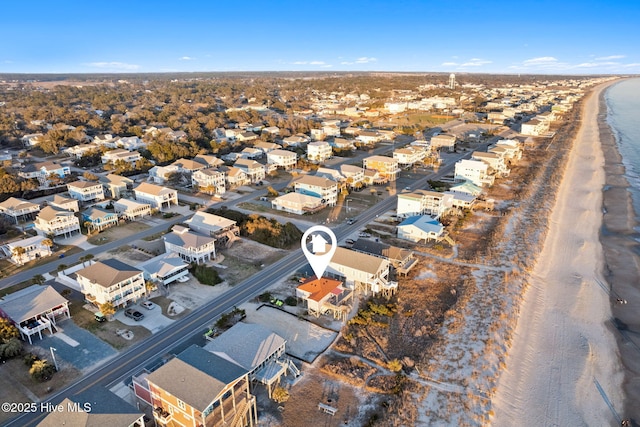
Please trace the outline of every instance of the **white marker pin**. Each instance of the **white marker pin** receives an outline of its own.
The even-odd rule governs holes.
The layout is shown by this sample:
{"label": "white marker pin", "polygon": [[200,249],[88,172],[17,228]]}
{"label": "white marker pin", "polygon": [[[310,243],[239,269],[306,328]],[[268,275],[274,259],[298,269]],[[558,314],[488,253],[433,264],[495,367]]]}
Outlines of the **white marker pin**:
{"label": "white marker pin", "polygon": [[[314,272],[317,278],[321,278],[330,262],[337,248],[337,240],[335,235],[328,227],[317,225],[309,228],[303,235],[301,241],[301,245],[303,252]],[[313,254],[307,247],[307,237],[311,234],[311,242]],[[329,237],[331,241],[331,246],[327,251],[326,247],[328,243],[323,234]]]}

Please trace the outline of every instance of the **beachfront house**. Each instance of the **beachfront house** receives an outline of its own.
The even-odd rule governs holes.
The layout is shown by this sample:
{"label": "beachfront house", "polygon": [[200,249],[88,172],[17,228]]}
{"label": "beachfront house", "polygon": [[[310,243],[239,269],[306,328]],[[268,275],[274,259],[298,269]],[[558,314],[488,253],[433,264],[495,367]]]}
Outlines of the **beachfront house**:
{"label": "beachfront house", "polygon": [[336,182],[330,179],[311,175],[303,175],[303,176],[294,181],[295,192],[298,193],[319,198],[325,206],[335,206],[337,202],[338,190],[338,186]]}
{"label": "beachfront house", "polygon": [[[11,262],[17,265],[22,265],[27,262],[44,257],[52,255],[51,244],[52,244],[51,240],[43,236],[38,235],[6,243],[0,247],[1,249]],[[45,244],[48,240],[50,244]]]}
{"label": "beachfront house", "polygon": [[171,232],[164,235],[163,238],[166,252],[174,252],[180,255],[185,261],[198,264],[213,260],[216,258],[215,238],[194,232],[186,227],[177,225],[173,227]]}
{"label": "beachfront house", "polygon": [[280,210],[300,215],[307,213],[314,213],[326,207],[321,198],[295,192],[291,192],[272,199],[272,209]]}
{"label": "beachfront house", "polygon": [[52,200],[47,203],[49,204],[47,205],[74,212],[79,212],[79,205],[78,200],[70,198],[65,197],[55,193]]}
{"label": "beachfront house", "polygon": [[398,283],[389,279],[390,268],[390,264],[388,260],[370,255],[354,251],[346,248],[338,247],[333,255],[326,272],[326,276],[337,279],[342,280],[348,289],[353,289],[366,295],[370,292],[374,294],[381,294],[385,296],[391,296],[397,289]]}
{"label": "beachfront house", "polygon": [[454,179],[458,182],[467,180],[480,187],[487,187],[493,185],[495,177],[491,172],[489,165],[485,162],[477,160],[461,159],[455,165]]}
{"label": "beachfront house", "polygon": [[472,159],[482,161],[488,164],[493,171],[500,176],[505,177],[509,175],[510,171],[505,161],[505,158],[499,154],[491,152],[479,152],[477,151],[472,153]]}
{"label": "beachfront house", "polygon": [[208,427],[241,426],[253,427],[257,425],[257,414],[256,399],[250,392],[249,385],[250,381],[247,369],[225,358],[201,348],[194,344],[183,351],[153,372],[134,377],[133,387],[136,397],[153,407],[153,415],[156,425],[167,426]]}
{"label": "beachfront house", "polygon": [[102,231],[107,228],[118,225],[118,217],[117,213],[98,208],[99,207],[92,207],[81,213],[83,224],[87,229],[89,231]]}
{"label": "beachfront house", "polygon": [[351,307],[349,303],[353,296],[353,291],[349,290],[342,286],[342,281],[329,278],[312,276],[301,283],[296,289],[296,297],[302,300],[307,307],[308,314],[318,317],[329,312],[333,314],[336,319],[346,320]]}
{"label": "beachfront house", "polygon": [[317,163],[322,163],[331,158],[332,156],[332,149],[328,142],[324,141],[316,141],[310,142],[307,146],[307,159],[312,162]]}
{"label": "beachfront house", "polygon": [[128,221],[132,221],[143,218],[151,214],[151,205],[147,203],[137,201],[124,198],[118,200],[113,203],[115,213],[118,215],[118,218],[122,218]]}
{"label": "beachfront house", "polygon": [[397,226],[397,237],[401,239],[407,240],[418,243],[433,240],[439,240],[444,237],[444,226],[436,219],[428,215],[419,215],[409,217]]}
{"label": "beachfront house", "polygon": [[386,259],[390,262],[392,267],[401,275],[405,275],[417,264],[417,260],[414,255],[413,251],[389,245],[388,244],[364,238],[359,238],[351,247],[352,250],[379,257]]}
{"label": "beachfront house", "polygon": [[95,262],[91,265],[76,272],[76,280],[86,300],[98,307],[102,304],[107,303],[112,303],[115,308],[126,307],[129,303],[134,303],[146,295],[145,283],[142,271],[116,259],[107,259]]}
{"label": "beachfront house", "polygon": [[430,149],[434,151],[442,149],[452,152],[455,150],[456,139],[456,135],[440,134],[431,137],[430,142]]}
{"label": "beachfront house", "polygon": [[440,217],[449,211],[453,205],[453,196],[443,193],[425,190],[416,190],[409,193],[400,193],[397,197],[397,216],[404,218],[416,215],[423,215],[428,214],[436,217]]}

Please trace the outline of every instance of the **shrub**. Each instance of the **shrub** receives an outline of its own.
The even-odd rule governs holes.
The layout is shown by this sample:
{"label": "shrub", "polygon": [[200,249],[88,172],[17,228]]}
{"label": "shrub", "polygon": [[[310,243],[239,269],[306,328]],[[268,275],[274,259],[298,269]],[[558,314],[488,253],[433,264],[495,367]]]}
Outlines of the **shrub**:
{"label": "shrub", "polygon": [[297,298],[292,296],[288,296],[290,297],[285,298],[285,304],[291,306],[297,306]]}
{"label": "shrub", "polygon": [[278,403],[282,403],[286,402],[289,398],[290,396],[288,391],[282,387],[280,386],[276,386],[272,394],[272,397],[274,401]]}
{"label": "shrub", "polygon": [[31,367],[35,361],[39,360],[39,357],[33,354],[33,353],[29,353],[24,356],[23,360],[26,366]]}
{"label": "shrub", "polygon": [[265,292],[257,297],[260,302],[267,302],[271,301],[272,297],[272,296],[270,292]]}
{"label": "shrub", "polygon": [[52,377],[55,372],[55,367],[46,360],[36,360],[32,365],[29,372],[33,379],[41,382],[48,381]]}
{"label": "shrub", "polygon": [[13,337],[8,340],[4,343],[0,344],[0,358],[7,359],[12,358],[19,355],[22,351],[23,345],[19,338]]}
{"label": "shrub", "polygon": [[214,286],[222,282],[223,280],[219,275],[217,271],[213,268],[202,265],[193,265],[190,269],[190,273],[202,284],[207,285]]}

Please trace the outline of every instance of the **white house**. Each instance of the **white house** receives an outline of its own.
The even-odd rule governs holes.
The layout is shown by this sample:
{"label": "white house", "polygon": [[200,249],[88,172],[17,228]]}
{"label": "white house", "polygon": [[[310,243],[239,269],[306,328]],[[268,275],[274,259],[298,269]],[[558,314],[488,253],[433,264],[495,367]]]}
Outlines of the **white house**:
{"label": "white house", "polygon": [[455,164],[454,180],[459,181],[467,180],[480,187],[489,186],[493,185],[496,176],[490,174],[489,167],[487,163],[477,160],[462,159]]}
{"label": "white house", "polygon": [[142,158],[139,152],[135,151],[130,151],[123,149],[116,149],[105,152],[101,157],[102,164],[114,163],[118,161],[123,161],[128,163],[134,165]]}
{"label": "white house", "polygon": [[410,146],[394,150],[393,154],[393,158],[397,160],[399,165],[408,166],[413,165],[422,161],[426,157],[427,153],[425,149],[421,147],[415,146]]}
{"label": "white house", "polygon": [[444,226],[434,218],[427,215],[419,215],[407,218],[397,226],[397,237],[414,242],[425,242],[429,240],[437,240],[444,236]]}
{"label": "white house", "polygon": [[372,145],[381,141],[384,139],[384,135],[376,131],[361,131],[356,138],[360,142],[365,145]]}
{"label": "white house", "polygon": [[356,188],[360,187],[364,184],[365,176],[365,169],[358,166],[352,165],[341,165],[339,170],[342,175],[346,178],[348,185],[352,188]]}
{"label": "white house", "polygon": [[176,173],[180,172],[180,166],[176,164],[171,164],[164,166],[155,166],[148,170],[149,177],[157,184],[162,184],[166,182],[170,175]]}
{"label": "white house", "polygon": [[141,299],[146,293],[144,277],[142,271],[116,259],[108,259],[95,262],[91,265],[76,272],[76,279],[86,300],[92,303],[98,307],[102,304],[107,303],[112,303],[114,307],[118,308],[127,306],[130,302],[135,302]]}
{"label": "white house", "polygon": [[64,235],[66,238],[76,232],[80,234],[80,226],[79,219],[75,216],[73,212],[51,206],[47,206],[40,211],[34,222],[34,226],[38,234],[45,236],[51,235],[56,236]]}
{"label": "white house", "polygon": [[521,129],[520,133],[524,135],[539,136],[545,134],[549,129],[549,122],[539,120],[535,118],[521,124]]}
{"label": "white house", "polygon": [[142,203],[137,201],[124,198],[121,198],[113,203],[115,213],[117,213],[119,218],[123,218],[127,220],[132,221],[137,219],[141,219],[151,214],[151,205],[148,203]]}
{"label": "white house", "polygon": [[150,280],[165,286],[179,279],[179,278],[188,276],[189,272],[189,263],[183,260],[181,256],[173,251],[165,253],[138,264],[138,268],[143,270],[145,280]]}
{"label": "white house", "polygon": [[40,205],[21,199],[11,197],[0,203],[0,213],[16,224],[20,221],[25,221],[34,219],[37,214],[40,210]]}
{"label": "white house", "polygon": [[311,161],[317,163],[322,163],[332,157],[332,149],[328,142],[324,141],[316,141],[310,142],[307,146],[307,158]]}
{"label": "white house", "polygon": [[131,179],[123,176],[112,174],[108,174],[105,176],[100,176],[99,181],[103,186],[106,192],[110,197],[115,199],[120,198],[128,191],[132,189],[133,183],[134,181]]}
{"label": "white house", "polygon": [[231,233],[235,236],[239,236],[239,230],[236,221],[220,216],[201,211],[197,211],[192,217],[184,222],[189,228],[195,232],[220,239],[229,233]]}
{"label": "white house", "polygon": [[482,192],[482,188],[467,180],[461,182],[450,187],[450,192],[457,193],[466,194],[471,195],[475,197],[479,196]]}
{"label": "white house", "polygon": [[267,154],[267,163],[274,164],[278,167],[287,170],[292,169],[296,166],[297,158],[297,153],[285,150],[273,150]]}
{"label": "white house", "polygon": [[67,184],[67,187],[70,197],[84,203],[89,203],[105,199],[103,187],[101,183],[86,181],[82,181],[78,180]]}
{"label": "white house", "polygon": [[57,194],[54,195],[52,200],[48,202],[49,205],[57,208],[66,210],[74,212],[79,212],[79,207],[78,200],[64,197]]}
{"label": "white house", "polygon": [[386,259],[350,250],[339,246],[336,250],[326,271],[327,276],[343,280],[346,287],[360,291],[367,295],[370,291],[374,294],[382,293],[387,295],[394,292],[397,289],[398,283],[389,280],[390,262]]}
{"label": "white house", "polygon": [[191,175],[192,185],[202,191],[209,194],[215,194],[219,195],[224,194],[226,190],[225,181],[225,176],[224,172],[211,168],[206,168],[208,169],[198,170]]}
{"label": "white house", "polygon": [[397,216],[404,217],[429,214],[438,217],[444,214],[453,207],[453,196],[445,193],[423,190],[416,190],[410,193],[400,193],[397,197]]}
{"label": "white house", "polygon": [[253,160],[241,158],[234,163],[234,167],[238,168],[244,172],[251,183],[256,183],[266,178],[266,171],[263,165]]}
{"label": "white house", "polygon": [[44,236],[40,236],[38,235],[7,243],[1,247],[5,253],[14,264],[21,265],[32,260],[52,255],[51,247],[42,243],[47,238]]}
{"label": "white house", "polygon": [[482,161],[488,164],[492,168],[494,172],[504,177],[509,175],[510,171],[508,168],[504,158],[498,154],[490,152],[476,152],[478,151],[472,153],[472,159]]}
{"label": "white house", "polygon": [[44,138],[44,137],[42,133],[37,133],[33,134],[30,134],[24,135],[21,139],[22,142],[24,147],[27,148],[33,147],[38,145]]}
{"label": "white house", "polygon": [[166,252],[174,252],[180,255],[185,261],[198,264],[216,259],[215,238],[190,231],[189,228],[176,225],[171,232],[163,236]]}
{"label": "white house", "polygon": [[338,186],[335,181],[325,178],[309,175],[304,175],[295,181],[295,192],[306,195],[316,197],[322,199],[322,203],[328,206],[335,206],[337,202]]}
{"label": "white house", "polygon": [[69,166],[64,166],[50,161],[46,161],[25,165],[18,173],[18,175],[26,179],[36,178],[41,185],[48,185],[50,176],[55,175],[61,178],[68,176],[71,172]]}
{"label": "white house", "polygon": [[300,215],[308,212],[310,213],[318,211],[325,207],[325,204],[323,203],[321,198],[294,192],[291,192],[278,197],[272,200],[272,208]]}
{"label": "white house", "polygon": [[136,200],[150,204],[152,208],[163,210],[164,208],[168,208],[172,205],[178,205],[178,199],[177,192],[176,190],[148,183],[140,183],[134,190]]}

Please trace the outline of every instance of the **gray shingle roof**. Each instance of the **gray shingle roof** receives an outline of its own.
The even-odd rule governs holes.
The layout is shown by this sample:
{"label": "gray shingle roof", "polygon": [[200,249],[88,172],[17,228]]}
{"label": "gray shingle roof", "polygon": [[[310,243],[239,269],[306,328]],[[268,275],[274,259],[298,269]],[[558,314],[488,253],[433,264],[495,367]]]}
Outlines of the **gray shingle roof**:
{"label": "gray shingle roof", "polygon": [[142,273],[142,271],[118,260],[114,259],[108,259],[103,261],[99,261],[86,268],[79,270],[76,274],[105,287],[109,287]]}

